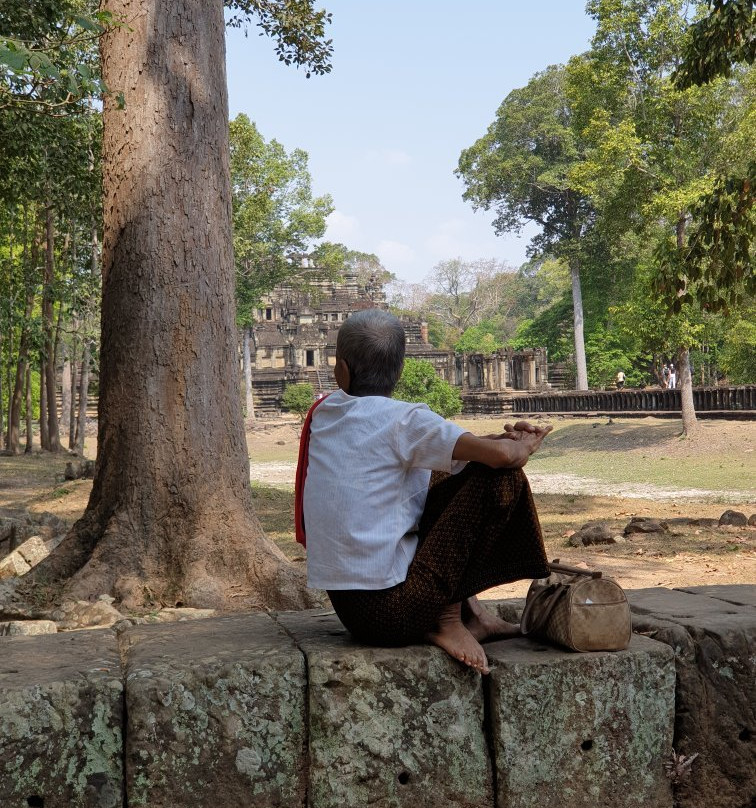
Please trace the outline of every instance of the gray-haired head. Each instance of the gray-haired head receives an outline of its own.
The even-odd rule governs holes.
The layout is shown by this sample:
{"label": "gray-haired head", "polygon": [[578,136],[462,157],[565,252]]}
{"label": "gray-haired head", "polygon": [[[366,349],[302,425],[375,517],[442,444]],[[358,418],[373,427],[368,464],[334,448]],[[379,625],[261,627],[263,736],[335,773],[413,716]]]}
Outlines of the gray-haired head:
{"label": "gray-haired head", "polygon": [[367,309],[351,315],[339,328],[336,348],[337,358],[345,360],[350,374],[349,394],[355,396],[379,395],[390,396],[401,375],[405,351],[405,332],[399,320],[393,315],[379,309]]}

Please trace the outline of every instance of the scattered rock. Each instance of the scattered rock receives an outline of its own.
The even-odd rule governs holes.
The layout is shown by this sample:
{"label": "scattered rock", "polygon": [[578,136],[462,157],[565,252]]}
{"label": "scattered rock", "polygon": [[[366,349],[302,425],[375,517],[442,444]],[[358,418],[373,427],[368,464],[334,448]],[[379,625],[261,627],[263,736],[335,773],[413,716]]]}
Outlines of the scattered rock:
{"label": "scattered rock", "polygon": [[49,513],[31,513],[22,509],[0,508],[0,556],[8,554],[15,550],[29,538],[36,536],[47,542],[57,537],[64,535],[67,529],[66,523],[57,516]]}
{"label": "scattered rock", "polygon": [[182,607],[183,608],[164,608],[157,612],[145,615],[139,623],[164,623],[181,622],[198,619],[203,619],[218,615],[215,609],[206,609]]}
{"label": "scattered rock", "polygon": [[586,546],[598,544],[615,544],[614,529],[605,522],[592,522],[584,525],[570,537],[569,541],[572,546]]}
{"label": "scattered rock", "polygon": [[276,445],[282,445],[280,446],[286,445],[286,441],[282,440],[278,440],[277,442],[276,440]]}
{"label": "scattered rock", "polygon": [[95,463],[91,460],[82,460],[80,461],[70,461],[66,463],[64,474],[64,480],[87,479],[93,479]]}
{"label": "scattered rock", "polygon": [[667,522],[647,517],[632,517],[631,521],[627,525],[624,530],[624,535],[629,535],[635,533],[646,533],[665,532],[669,530]]}
{"label": "scattered rock", "polygon": [[720,516],[718,524],[721,526],[728,526],[743,527],[748,525],[748,519],[744,513],[733,510],[727,510]]}
{"label": "scattered rock", "polygon": [[17,621],[10,621],[0,622],[0,636],[27,636],[57,633],[57,627],[54,621],[50,620],[19,620]]}
{"label": "scattered rock", "polygon": [[64,534],[60,534],[46,540],[41,536],[32,536],[25,541],[0,561],[0,579],[17,577],[25,574],[49,555],[52,550],[62,541]]}
{"label": "scattered rock", "polygon": [[719,520],[715,518],[707,518],[703,517],[699,518],[683,517],[674,517],[663,520],[668,527],[674,527],[678,526],[685,527],[691,526],[700,527],[714,528],[718,526]]}
{"label": "scattered rock", "polygon": [[103,627],[109,627],[123,620],[124,616],[110,604],[101,600],[95,602],[81,601],[68,601],[63,603],[60,608],[54,611],[51,616],[61,630],[72,630],[84,628]]}
{"label": "scattered rock", "polygon": [[0,580],[21,576],[30,570],[31,566],[26,562],[16,549],[0,561]]}
{"label": "scattered rock", "polygon": [[748,526],[756,527],[756,513],[750,516],[748,520]]}

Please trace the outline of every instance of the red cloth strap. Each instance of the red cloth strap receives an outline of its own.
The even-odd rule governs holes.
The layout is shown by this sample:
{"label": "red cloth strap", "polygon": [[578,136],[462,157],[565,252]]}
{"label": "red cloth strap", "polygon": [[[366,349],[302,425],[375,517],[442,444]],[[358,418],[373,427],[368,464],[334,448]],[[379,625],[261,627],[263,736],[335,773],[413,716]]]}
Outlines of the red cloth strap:
{"label": "red cloth strap", "polygon": [[301,432],[297,467],[295,481],[295,534],[297,542],[306,547],[306,541],[303,504],[304,486],[307,472],[309,453],[309,442],[312,416],[315,409],[328,396],[324,396],[313,403],[306,415]]}

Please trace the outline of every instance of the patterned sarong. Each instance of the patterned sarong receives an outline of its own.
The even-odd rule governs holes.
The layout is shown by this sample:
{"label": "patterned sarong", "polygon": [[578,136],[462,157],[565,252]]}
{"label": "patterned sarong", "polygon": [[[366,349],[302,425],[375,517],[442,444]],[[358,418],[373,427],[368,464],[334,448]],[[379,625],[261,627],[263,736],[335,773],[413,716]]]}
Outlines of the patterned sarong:
{"label": "patterned sarong", "polygon": [[427,633],[435,629],[440,614],[444,608],[491,587],[523,578],[540,578],[548,575],[547,560],[537,515],[527,478],[522,470],[496,469],[470,462],[457,476],[433,472],[419,532],[419,546],[404,582],[383,590],[330,590],[328,594],[339,619],[358,641],[381,646],[395,646],[422,642]]}

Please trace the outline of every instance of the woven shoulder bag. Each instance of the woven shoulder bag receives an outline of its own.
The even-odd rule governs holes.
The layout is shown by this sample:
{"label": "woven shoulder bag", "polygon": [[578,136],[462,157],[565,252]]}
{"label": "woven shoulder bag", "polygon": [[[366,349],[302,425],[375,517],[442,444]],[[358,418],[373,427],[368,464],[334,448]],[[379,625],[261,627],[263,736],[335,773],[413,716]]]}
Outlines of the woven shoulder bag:
{"label": "woven shoulder bag", "polygon": [[530,586],[521,620],[521,633],[549,641],[578,652],[623,650],[628,647],[632,631],[630,609],[625,593],[615,581],[602,577],[602,573],[559,564],[558,559],[550,564],[551,573],[548,578],[534,580]]}

